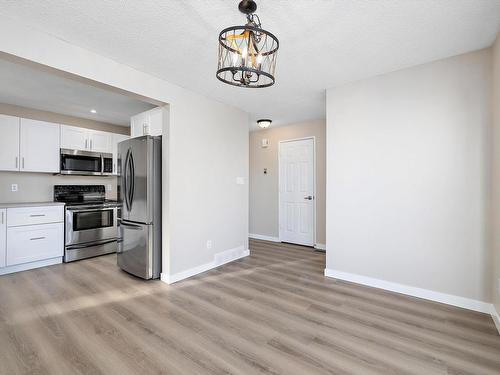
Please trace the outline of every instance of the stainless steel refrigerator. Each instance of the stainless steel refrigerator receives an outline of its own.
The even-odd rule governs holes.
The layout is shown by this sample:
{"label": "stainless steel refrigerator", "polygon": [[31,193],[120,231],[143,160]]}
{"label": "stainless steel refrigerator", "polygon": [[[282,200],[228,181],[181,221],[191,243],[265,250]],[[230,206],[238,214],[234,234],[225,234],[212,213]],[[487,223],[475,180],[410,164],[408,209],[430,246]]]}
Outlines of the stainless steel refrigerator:
{"label": "stainless steel refrigerator", "polygon": [[123,141],[118,144],[118,199],[121,205],[121,211],[118,224],[119,232],[117,260],[118,266],[126,272],[145,279],[159,278],[161,269],[161,137],[143,136]]}

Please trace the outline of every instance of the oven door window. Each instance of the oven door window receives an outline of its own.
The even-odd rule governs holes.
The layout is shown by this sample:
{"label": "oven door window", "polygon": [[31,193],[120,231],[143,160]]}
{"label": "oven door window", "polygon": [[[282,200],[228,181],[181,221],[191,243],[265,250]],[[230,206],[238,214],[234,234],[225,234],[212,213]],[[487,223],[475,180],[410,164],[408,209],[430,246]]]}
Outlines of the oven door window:
{"label": "oven door window", "polygon": [[61,155],[61,170],[71,171],[86,172],[102,172],[101,158],[93,156],[73,155]]}
{"label": "oven door window", "polygon": [[73,215],[73,232],[84,230],[104,228],[108,227],[112,227],[114,224],[113,209],[107,210],[94,210],[74,212]]}

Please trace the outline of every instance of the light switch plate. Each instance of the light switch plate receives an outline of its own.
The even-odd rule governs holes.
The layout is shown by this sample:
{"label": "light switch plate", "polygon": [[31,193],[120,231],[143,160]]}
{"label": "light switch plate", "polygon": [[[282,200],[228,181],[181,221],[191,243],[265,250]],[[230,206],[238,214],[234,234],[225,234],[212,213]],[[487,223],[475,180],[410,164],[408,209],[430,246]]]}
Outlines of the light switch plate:
{"label": "light switch plate", "polygon": [[207,240],[206,245],[207,249],[211,249],[212,247],[212,242],[211,240]]}
{"label": "light switch plate", "polygon": [[18,184],[11,184],[11,191],[13,192],[17,192],[18,190]]}
{"label": "light switch plate", "polygon": [[237,177],[236,180],[236,184],[240,185],[244,185],[245,184],[245,180],[244,177]]}
{"label": "light switch plate", "polygon": [[107,188],[105,189],[109,192],[112,192],[112,185],[111,184],[107,184]]}

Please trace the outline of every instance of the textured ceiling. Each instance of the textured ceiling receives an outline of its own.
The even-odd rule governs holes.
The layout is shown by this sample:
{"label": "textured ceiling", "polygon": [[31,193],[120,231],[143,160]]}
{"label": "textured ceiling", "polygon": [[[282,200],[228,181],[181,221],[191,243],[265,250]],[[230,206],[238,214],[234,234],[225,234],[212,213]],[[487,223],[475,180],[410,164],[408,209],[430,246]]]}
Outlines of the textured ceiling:
{"label": "textured ceiling", "polygon": [[278,124],[325,117],[325,89],[351,81],[491,46],[499,29],[500,17],[500,0],[266,0],[258,0],[258,12],[264,27],[280,38],[280,50],[277,63],[277,84],[267,89],[244,89],[221,84],[215,77],[218,32],[224,27],[244,23],[244,18],[237,10],[238,1],[228,0],[93,0],[79,1],[57,0],[0,0],[0,13],[65,40],[197,92],[248,111],[255,120],[260,117],[271,118]]}
{"label": "textured ceiling", "polygon": [[[0,59],[0,103],[4,103],[42,110],[124,126],[129,126],[131,116],[155,107],[154,106],[136,99],[129,96],[102,89],[50,73],[44,70]],[[90,109],[95,109],[97,114],[90,113]]]}

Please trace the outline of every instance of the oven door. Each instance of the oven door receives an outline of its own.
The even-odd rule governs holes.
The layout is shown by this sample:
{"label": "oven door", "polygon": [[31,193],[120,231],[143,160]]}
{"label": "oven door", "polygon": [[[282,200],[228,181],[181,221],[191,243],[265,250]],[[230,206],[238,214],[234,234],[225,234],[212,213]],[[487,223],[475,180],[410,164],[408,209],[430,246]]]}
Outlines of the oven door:
{"label": "oven door", "polygon": [[61,149],[60,160],[60,173],[63,174],[90,175],[102,175],[103,171],[103,156],[99,153],[77,150]]}
{"label": "oven door", "polygon": [[98,243],[107,240],[117,239],[117,207],[87,207],[70,207],[66,208],[66,231],[65,246],[86,243]]}

